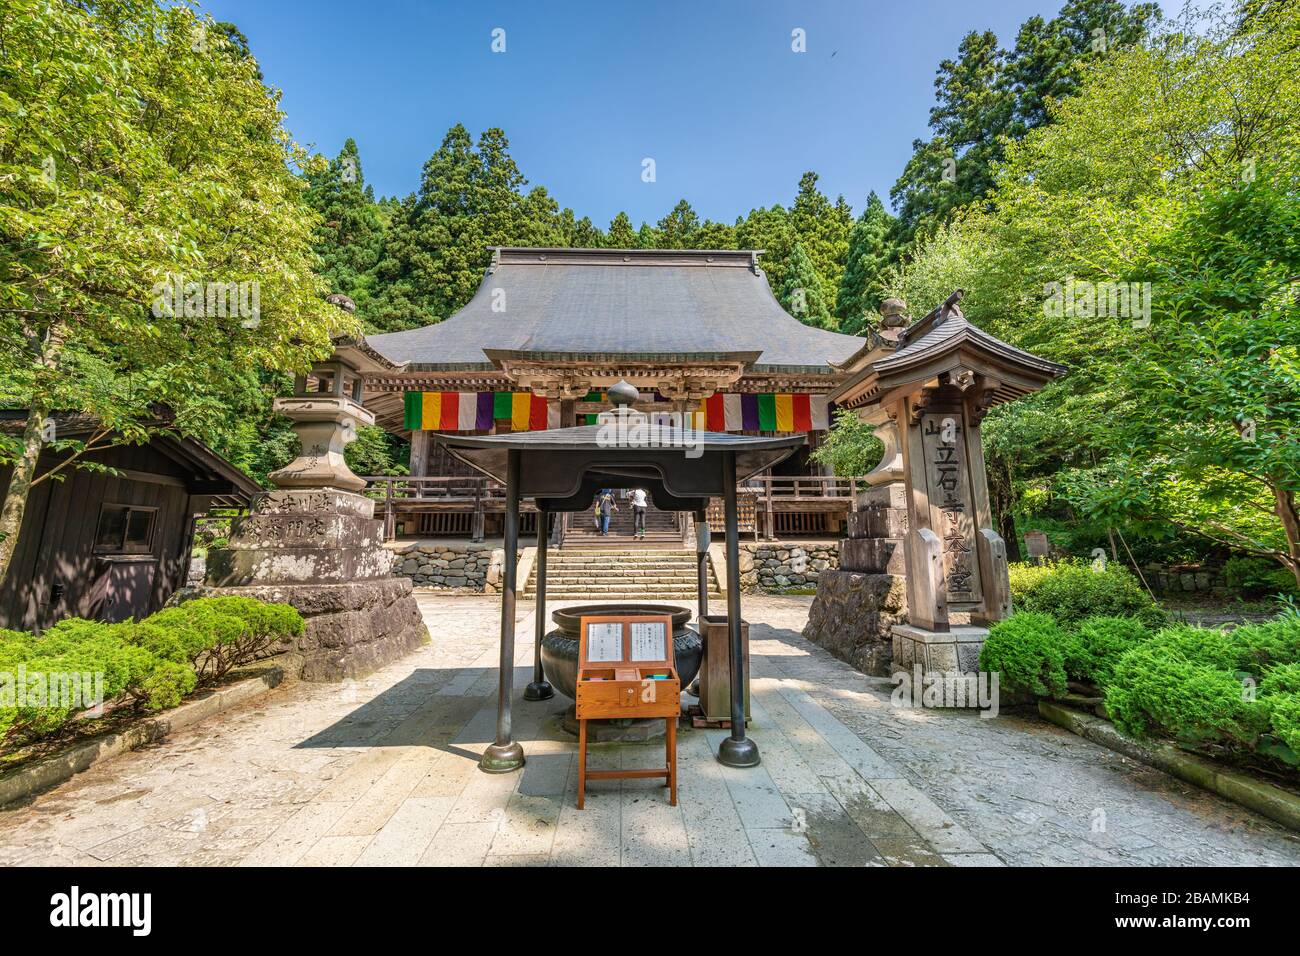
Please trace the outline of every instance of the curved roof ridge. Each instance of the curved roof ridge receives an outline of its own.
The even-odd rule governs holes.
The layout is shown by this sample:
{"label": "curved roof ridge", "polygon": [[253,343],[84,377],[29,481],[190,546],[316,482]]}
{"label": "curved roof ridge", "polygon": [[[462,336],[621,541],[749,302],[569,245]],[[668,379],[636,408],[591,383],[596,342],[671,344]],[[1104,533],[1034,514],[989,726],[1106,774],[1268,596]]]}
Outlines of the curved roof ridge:
{"label": "curved roof ridge", "polygon": [[530,351],[558,354],[657,354],[672,355],[759,352],[756,368],[790,367],[828,373],[863,346],[862,338],[806,325],[780,307],[758,263],[758,250],[646,250],[504,247],[494,249],[492,263],[470,302],[443,321],[421,328],[367,337],[371,346],[392,360],[419,366],[493,364],[485,352]]}

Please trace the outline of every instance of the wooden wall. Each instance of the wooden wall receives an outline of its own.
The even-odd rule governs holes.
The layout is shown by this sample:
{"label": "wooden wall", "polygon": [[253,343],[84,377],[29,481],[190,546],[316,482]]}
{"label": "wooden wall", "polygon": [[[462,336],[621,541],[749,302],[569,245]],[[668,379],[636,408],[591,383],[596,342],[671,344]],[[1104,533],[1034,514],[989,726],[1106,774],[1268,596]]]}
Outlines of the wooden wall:
{"label": "wooden wall", "polygon": [[[188,570],[192,523],[192,506],[186,467],[150,446],[126,446],[102,452],[94,459],[130,473],[120,477],[67,468],[63,481],[47,480],[37,485],[30,495],[14,559],[6,579],[0,583],[0,626],[23,630],[42,629],[67,616],[119,618],[156,611],[182,582]],[[116,611],[104,611],[106,579],[111,567],[107,557],[94,554],[94,544],[101,507],[105,503],[157,507],[150,553],[139,557],[152,567],[152,586],[145,593],[117,595]],[[38,468],[43,472],[55,463],[53,456],[43,455]],[[0,469],[0,492],[8,486],[10,469]],[[62,585],[62,594],[55,599],[56,585]]]}

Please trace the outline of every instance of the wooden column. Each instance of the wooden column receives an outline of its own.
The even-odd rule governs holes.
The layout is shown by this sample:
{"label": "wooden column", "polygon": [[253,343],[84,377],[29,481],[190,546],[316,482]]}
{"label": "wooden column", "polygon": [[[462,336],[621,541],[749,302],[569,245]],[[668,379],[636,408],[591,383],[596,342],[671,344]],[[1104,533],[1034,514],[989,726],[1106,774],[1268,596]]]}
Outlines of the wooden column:
{"label": "wooden column", "polygon": [[756,766],[762,761],[755,741],[746,737],[744,695],[746,681],[744,648],[742,641],[740,579],[738,552],[738,519],[735,452],[723,452],[723,473],[725,516],[725,539],[727,571],[727,607],[731,696],[731,735],[719,744],[717,760],[727,766],[743,768]]}
{"label": "wooden column", "polygon": [[536,555],[535,562],[537,589],[535,616],[535,632],[533,674],[533,679],[525,689],[523,695],[527,701],[540,701],[550,699],[553,695],[553,687],[546,681],[542,665],[540,651],[546,630],[546,579],[548,540],[547,529],[548,512],[539,510],[537,514]]}
{"label": "wooden column", "polygon": [[519,496],[521,452],[513,449],[508,452],[504,531],[504,556],[501,587],[501,619],[497,724],[495,742],[486,749],[479,764],[481,770],[491,773],[506,773],[521,768],[525,762],[522,746],[512,739],[511,706],[513,687],[514,644],[519,526]]}
{"label": "wooden column", "polygon": [[[409,473],[411,477],[426,477],[428,472],[430,447],[431,447],[430,432],[421,429],[412,431],[410,437]],[[413,489],[415,497],[422,497],[425,489],[423,484],[417,483]]]}

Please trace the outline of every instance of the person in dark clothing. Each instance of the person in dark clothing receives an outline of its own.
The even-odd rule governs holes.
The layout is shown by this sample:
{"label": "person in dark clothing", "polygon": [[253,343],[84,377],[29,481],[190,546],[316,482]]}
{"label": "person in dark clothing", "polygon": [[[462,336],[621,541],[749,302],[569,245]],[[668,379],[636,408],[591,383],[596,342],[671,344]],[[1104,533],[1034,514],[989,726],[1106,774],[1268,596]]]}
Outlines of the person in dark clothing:
{"label": "person in dark clothing", "polygon": [[599,500],[598,507],[600,518],[600,533],[603,537],[608,535],[611,517],[613,512],[618,510],[612,494],[608,489],[601,493]]}

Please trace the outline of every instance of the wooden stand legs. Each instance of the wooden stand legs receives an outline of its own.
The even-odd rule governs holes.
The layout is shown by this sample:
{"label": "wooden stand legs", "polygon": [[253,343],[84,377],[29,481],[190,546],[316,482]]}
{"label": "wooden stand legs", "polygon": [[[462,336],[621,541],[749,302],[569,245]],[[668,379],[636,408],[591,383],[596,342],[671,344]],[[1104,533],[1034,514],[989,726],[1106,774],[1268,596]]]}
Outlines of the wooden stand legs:
{"label": "wooden stand legs", "polygon": [[677,717],[667,717],[666,722],[665,751],[665,767],[661,770],[627,770],[587,771],[587,719],[579,719],[578,787],[577,792],[577,809],[584,809],[586,783],[588,779],[618,779],[641,778],[661,776],[665,777],[665,786],[669,787],[670,805],[677,806]]}
{"label": "wooden stand legs", "polygon": [[667,784],[670,790],[670,805],[677,806],[677,770],[676,747],[677,719],[671,717],[666,719],[666,758],[668,779]]}
{"label": "wooden stand legs", "polygon": [[579,757],[578,780],[577,807],[583,810],[585,799],[586,773],[587,745],[587,720],[579,720]]}

